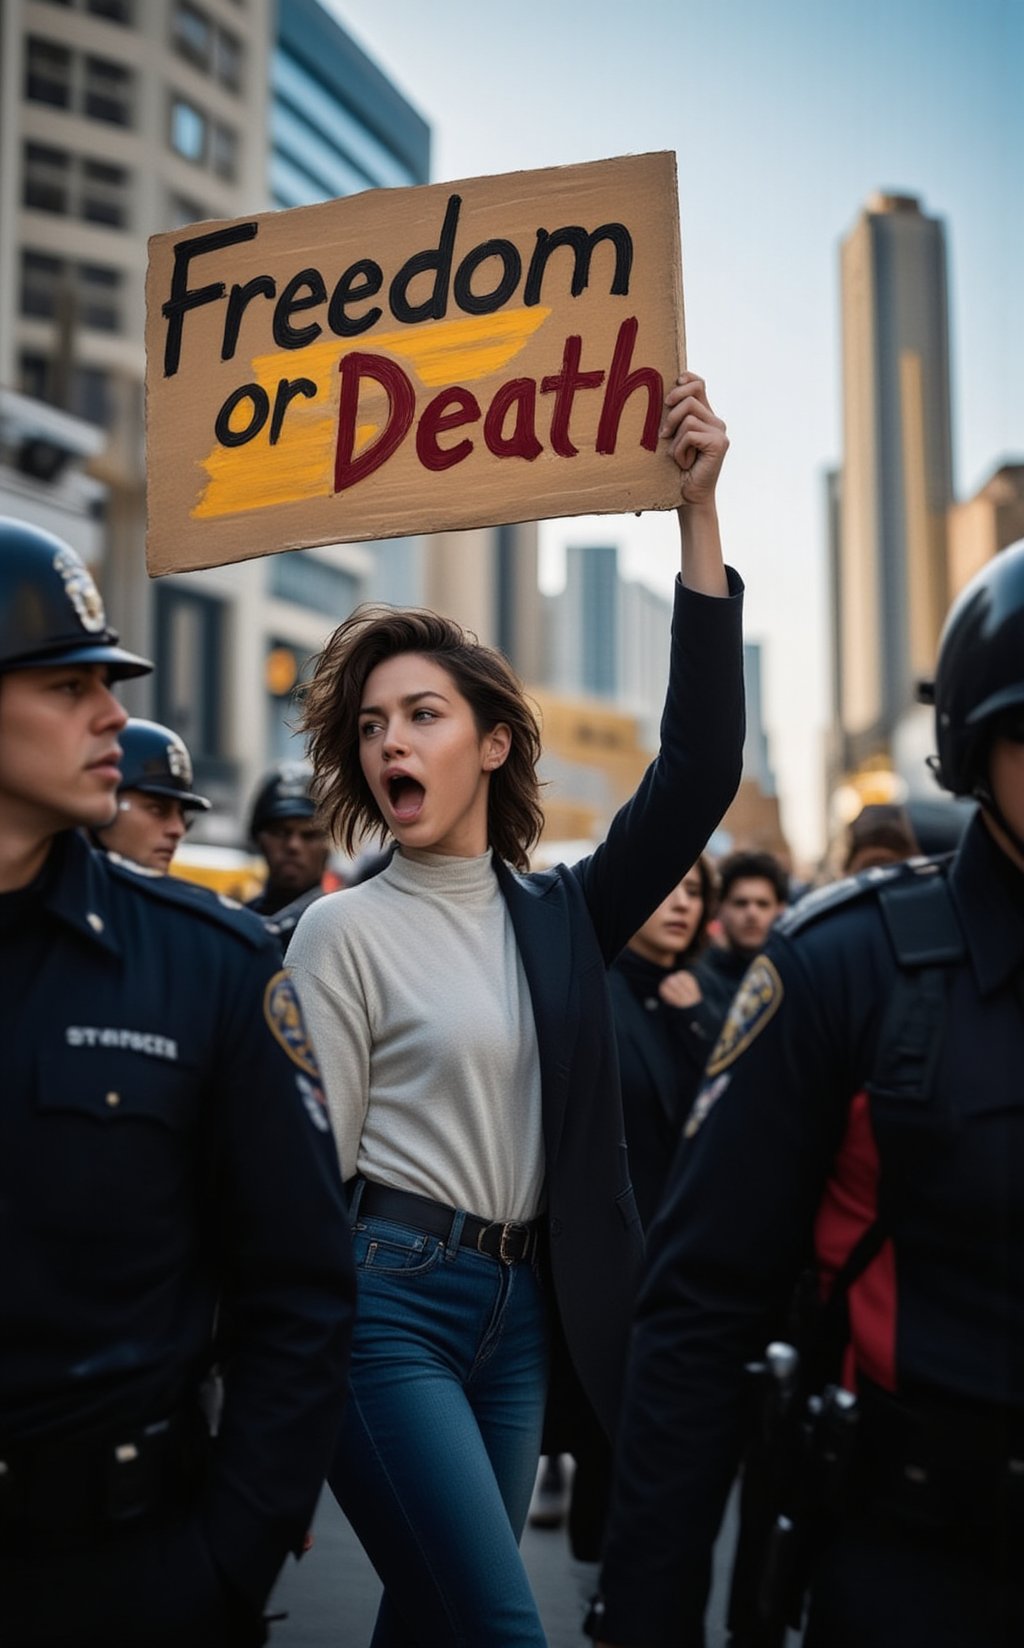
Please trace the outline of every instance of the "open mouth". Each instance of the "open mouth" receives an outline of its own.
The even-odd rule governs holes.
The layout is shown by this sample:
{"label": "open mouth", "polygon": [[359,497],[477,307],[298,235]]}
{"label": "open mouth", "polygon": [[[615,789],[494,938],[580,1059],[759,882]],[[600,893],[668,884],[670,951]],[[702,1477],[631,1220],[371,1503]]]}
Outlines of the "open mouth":
{"label": "open mouth", "polygon": [[416,818],[421,810],[425,799],[425,789],[419,782],[404,774],[396,774],[386,780],[386,788],[393,816],[400,823],[410,822]]}

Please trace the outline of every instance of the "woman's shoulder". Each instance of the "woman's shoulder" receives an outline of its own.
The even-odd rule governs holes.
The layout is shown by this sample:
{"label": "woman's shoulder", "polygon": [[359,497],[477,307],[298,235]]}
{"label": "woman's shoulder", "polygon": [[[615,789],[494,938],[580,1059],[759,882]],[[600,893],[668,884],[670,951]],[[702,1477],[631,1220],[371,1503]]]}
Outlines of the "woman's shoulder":
{"label": "woman's shoulder", "polygon": [[288,957],[289,964],[306,964],[312,955],[328,948],[335,952],[346,947],[365,927],[368,910],[379,903],[384,889],[379,877],[375,877],[365,883],[326,894],[311,904],[301,917],[289,946]]}

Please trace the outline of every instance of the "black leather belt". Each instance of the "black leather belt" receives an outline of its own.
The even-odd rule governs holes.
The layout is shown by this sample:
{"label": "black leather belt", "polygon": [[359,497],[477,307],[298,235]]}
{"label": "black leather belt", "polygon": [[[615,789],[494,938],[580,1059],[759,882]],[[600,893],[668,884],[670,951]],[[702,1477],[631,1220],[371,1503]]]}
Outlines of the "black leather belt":
{"label": "black leather belt", "polygon": [[[458,1212],[455,1208],[416,1194],[363,1179],[362,1190],[358,1205],[358,1213],[390,1220],[447,1240]],[[539,1218],[529,1222],[513,1221],[488,1221],[473,1215],[465,1214],[458,1246],[471,1249],[510,1265],[524,1261],[533,1262],[538,1255],[543,1221]]]}

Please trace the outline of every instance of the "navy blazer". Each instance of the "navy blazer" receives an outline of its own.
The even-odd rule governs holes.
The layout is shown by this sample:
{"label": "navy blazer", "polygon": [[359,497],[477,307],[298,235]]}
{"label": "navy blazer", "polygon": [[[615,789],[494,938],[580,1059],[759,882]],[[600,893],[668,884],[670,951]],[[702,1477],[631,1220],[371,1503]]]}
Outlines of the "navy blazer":
{"label": "navy blazer", "polygon": [[509,909],[531,994],[540,1060],[552,1281],[561,1331],[576,1374],[608,1434],[616,1425],[629,1326],[642,1254],[641,1227],[629,1175],[607,967],[696,860],[739,786],[745,728],[741,623],[743,583],[730,571],[730,598],[704,596],[676,582],[668,689],[661,724],[661,748],[632,798],[616,813],[604,842],[576,865],[520,875],[496,859],[495,870]]}

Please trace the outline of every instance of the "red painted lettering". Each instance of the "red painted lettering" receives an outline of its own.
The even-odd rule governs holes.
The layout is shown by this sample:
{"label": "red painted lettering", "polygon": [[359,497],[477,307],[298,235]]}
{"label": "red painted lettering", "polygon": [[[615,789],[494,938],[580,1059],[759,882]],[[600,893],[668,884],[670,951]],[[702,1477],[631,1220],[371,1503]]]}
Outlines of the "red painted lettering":
{"label": "red painted lettering", "polygon": [[[484,424],[484,439],[489,452],[498,457],[519,457],[531,461],[541,454],[543,447],[536,434],[535,423],[537,386],[533,379],[519,378],[509,381],[498,388],[487,411]],[[515,424],[510,434],[503,433],[508,411],[515,408]]]}
{"label": "red painted lettering", "polygon": [[[401,444],[411,426],[415,411],[415,392],[409,379],[396,362],[383,355],[354,351],[343,356],[340,364],[341,386],[335,465],[334,491],[338,493],[364,479],[388,460]],[[363,377],[375,380],[385,389],[388,399],[388,416],[384,428],[374,441],[356,457],[354,451],[360,384]]]}
{"label": "red painted lettering", "polygon": [[569,437],[569,422],[576,390],[580,388],[596,388],[604,381],[605,373],[601,371],[583,373],[578,370],[583,340],[578,335],[568,337],[564,344],[562,367],[560,373],[541,379],[541,393],[555,393],[551,427],[551,446],[556,455],[568,457],[575,456],[578,450]]}
{"label": "red painted lettering", "polygon": [[459,386],[454,386],[443,391],[429,402],[422,413],[417,427],[416,440],[417,455],[424,467],[432,471],[445,470],[464,460],[473,451],[473,442],[467,438],[448,448],[441,448],[436,441],[438,433],[478,421],[481,414],[479,403],[471,392]]}
{"label": "red painted lettering", "polygon": [[596,452],[604,454],[614,454],[622,411],[627,398],[638,388],[647,387],[648,405],[640,444],[649,451],[656,451],[664,397],[663,379],[655,368],[642,367],[631,373],[629,369],[639,321],[634,317],[624,321],[620,327],[609,372],[596,439]]}

